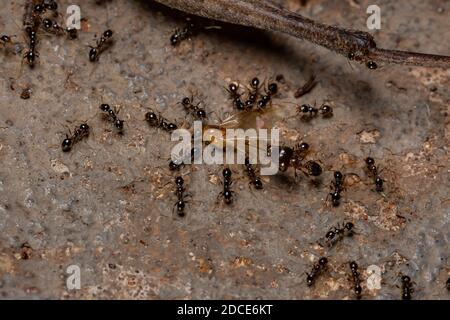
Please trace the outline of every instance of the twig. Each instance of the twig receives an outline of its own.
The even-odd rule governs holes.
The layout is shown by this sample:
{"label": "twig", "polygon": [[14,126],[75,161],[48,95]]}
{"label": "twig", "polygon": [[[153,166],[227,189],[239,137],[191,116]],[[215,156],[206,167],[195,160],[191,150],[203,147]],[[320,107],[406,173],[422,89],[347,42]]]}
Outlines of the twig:
{"label": "twig", "polygon": [[317,84],[318,83],[315,79],[317,78],[313,75],[312,75],[305,84],[296,91],[294,95],[295,98],[299,98],[303,96],[312,91]]}
{"label": "twig", "polygon": [[304,17],[300,15],[278,7],[267,0],[156,0],[156,1],[173,8],[192,14],[229,23],[253,27],[267,30],[283,32],[299,38],[304,39],[338,53],[353,60],[371,65],[376,67],[375,62],[431,67],[450,68],[450,56],[443,56],[402,51],[381,49],[377,47],[372,35],[366,32],[326,25]]}

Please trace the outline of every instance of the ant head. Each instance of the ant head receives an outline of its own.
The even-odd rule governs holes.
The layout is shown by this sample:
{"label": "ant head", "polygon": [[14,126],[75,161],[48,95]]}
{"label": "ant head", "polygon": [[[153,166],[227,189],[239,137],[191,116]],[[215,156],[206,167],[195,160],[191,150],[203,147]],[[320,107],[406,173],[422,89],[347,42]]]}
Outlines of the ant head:
{"label": "ant head", "polygon": [[182,185],[184,184],[184,180],[181,176],[177,176],[175,179],[176,186],[177,185]]}
{"label": "ant head", "polygon": [[227,168],[224,168],[222,174],[223,172],[223,177],[228,179],[231,178],[232,174],[231,168],[230,170],[227,166]]}
{"label": "ant head", "polygon": [[91,48],[91,49],[89,53],[89,58],[91,62],[93,62],[97,61],[98,57],[98,50],[96,48],[92,47]]}
{"label": "ant head", "polygon": [[251,80],[251,84],[252,88],[257,89],[260,83],[260,80],[256,77]]}
{"label": "ant head", "polygon": [[113,31],[109,29],[107,30],[103,33],[103,36],[106,38],[111,38],[113,34]]}
{"label": "ant head", "polygon": [[229,91],[233,92],[231,93],[236,93],[238,90],[239,86],[235,83],[230,83],[229,86]]}
{"label": "ant head", "polygon": [[349,231],[353,229],[354,225],[352,222],[347,222],[344,226],[344,228],[348,230]]}
{"label": "ant head", "polygon": [[339,171],[335,171],[334,174],[334,178],[337,180],[342,180],[343,176],[343,174]]}
{"label": "ant head", "polygon": [[199,118],[206,118],[206,114],[205,110],[201,109],[199,109],[198,111],[197,109],[196,116]]}
{"label": "ant head", "polygon": [[111,110],[110,105],[108,104],[102,104],[101,103],[100,108],[103,112],[107,112]]}
{"label": "ant head", "polygon": [[45,29],[50,29],[53,25],[53,21],[51,19],[45,18],[42,22]]}
{"label": "ant head", "polygon": [[268,86],[268,92],[272,95],[276,94],[278,91],[278,85],[275,83],[270,83]]}
{"label": "ant head", "polygon": [[325,236],[327,239],[333,239],[335,235],[335,232],[332,230],[330,230],[330,232],[329,230]]}
{"label": "ant head", "polygon": [[341,196],[339,192],[338,191],[334,191],[336,192],[331,193],[331,197],[333,201],[333,205],[336,206],[340,205],[339,204],[339,200],[341,199]]}
{"label": "ant head", "polygon": [[61,147],[62,147],[62,151],[65,152],[69,152],[71,150],[72,146],[72,139],[70,138],[66,135],[66,137],[63,141]]}
{"label": "ant head", "polygon": [[320,176],[322,173],[322,167],[317,162],[313,161],[308,161],[307,164],[308,170],[310,175],[315,176]]}
{"label": "ant head", "polygon": [[245,109],[245,105],[244,104],[239,97],[235,99],[234,102],[235,107],[239,110],[243,110]]}
{"label": "ant head", "polygon": [[118,130],[122,130],[124,126],[124,121],[122,120],[116,120],[114,124],[114,125]]}
{"label": "ant head", "polygon": [[187,97],[185,97],[184,99],[183,97],[182,104],[184,106],[189,106],[187,105],[191,104],[191,99]]}
{"label": "ant head", "polygon": [[358,268],[358,264],[354,261],[351,261],[349,264],[349,265],[351,269],[351,270],[355,270],[355,272]]}
{"label": "ant head", "polygon": [[151,108],[145,115],[145,119],[148,121],[157,119],[157,115]]}
{"label": "ant head", "polygon": [[167,126],[168,129],[172,131],[172,130],[176,130],[178,128],[176,124],[172,123],[169,123]]}
{"label": "ant head", "polygon": [[35,13],[39,13],[37,14],[43,13],[44,9],[44,6],[41,4],[37,4],[33,7],[35,8],[33,9]]}
{"label": "ant head", "polygon": [[307,113],[310,107],[306,104],[304,104],[300,106],[299,110],[303,113]]}
{"label": "ant head", "polygon": [[401,280],[403,283],[407,283],[411,282],[411,278],[409,276],[405,275],[404,274],[401,278]]}
{"label": "ant head", "polygon": [[331,117],[333,112],[333,108],[329,105],[327,104],[323,104],[320,108],[320,110],[321,114],[325,117]]}
{"label": "ant head", "polygon": [[262,181],[258,178],[256,178],[253,182],[254,187],[258,190],[259,190],[263,189],[263,185]]}
{"label": "ant head", "polygon": [[356,286],[355,284],[354,291],[357,296],[358,294],[358,299],[362,298],[360,296],[362,292],[362,288],[358,283]]}
{"label": "ant head", "polygon": [[371,166],[375,164],[375,160],[371,157],[367,157],[365,160],[366,164],[369,166]]}
{"label": "ant head", "polygon": [[266,102],[266,103],[270,101],[270,96],[268,95],[264,95],[261,97],[262,101]]}
{"label": "ant head", "polygon": [[323,257],[319,259],[319,265],[324,266],[328,263],[328,259],[325,257]]}
{"label": "ant head", "polygon": [[368,61],[366,64],[367,68],[372,69],[370,70],[374,70],[378,68],[378,64],[377,66],[376,62],[372,61]]}
{"label": "ant head", "polygon": [[11,37],[6,35],[2,35],[0,39],[2,41],[6,43],[6,42],[10,42],[11,41]]}
{"label": "ant head", "polygon": [[179,42],[179,35],[180,34],[177,33],[173,34],[170,38],[170,42],[172,46],[174,46],[178,44]]}
{"label": "ant head", "polygon": [[310,147],[308,143],[304,142],[300,143],[297,146],[297,147],[300,151],[304,152],[308,150],[309,150]]}
{"label": "ant head", "polygon": [[264,95],[261,100],[258,101],[258,108],[263,108],[267,106],[267,102],[265,101],[264,100]]}

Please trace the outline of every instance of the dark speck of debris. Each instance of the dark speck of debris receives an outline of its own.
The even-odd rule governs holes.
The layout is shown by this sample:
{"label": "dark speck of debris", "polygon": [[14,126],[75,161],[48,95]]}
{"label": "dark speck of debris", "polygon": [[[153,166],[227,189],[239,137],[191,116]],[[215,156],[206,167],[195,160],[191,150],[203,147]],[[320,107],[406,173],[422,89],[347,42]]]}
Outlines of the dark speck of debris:
{"label": "dark speck of debris", "polygon": [[30,88],[26,88],[22,90],[21,95],[20,94],[21,99],[27,100],[28,99],[31,97],[31,90]]}
{"label": "dark speck of debris", "polygon": [[285,82],[285,79],[283,74],[280,74],[276,76],[276,81],[282,84],[286,83]]}
{"label": "dark speck of debris", "polygon": [[30,245],[26,242],[21,245],[21,258],[24,260],[28,260],[31,256],[31,254],[33,250]]}

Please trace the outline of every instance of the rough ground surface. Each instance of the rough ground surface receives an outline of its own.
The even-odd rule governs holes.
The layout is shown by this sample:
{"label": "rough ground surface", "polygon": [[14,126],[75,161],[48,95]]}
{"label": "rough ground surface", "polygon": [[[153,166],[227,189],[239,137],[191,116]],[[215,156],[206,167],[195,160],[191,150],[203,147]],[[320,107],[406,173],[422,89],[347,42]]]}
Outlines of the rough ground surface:
{"label": "rough ground surface", "polygon": [[[39,62],[34,71],[20,65],[20,56],[0,54],[0,298],[111,298],[176,299],[194,298],[353,299],[347,261],[356,260],[363,271],[364,299],[396,299],[400,297],[398,274],[409,274],[416,285],[415,299],[450,299],[443,285],[450,274],[450,179],[449,154],[450,124],[450,71],[389,66],[372,71],[319,48],[286,36],[229,26],[204,32],[174,49],[169,43],[171,33],[185,24],[178,14],[153,3],[134,1],[109,1],[106,6],[82,0],[83,31],[77,41],[40,35]],[[213,120],[232,110],[223,87],[231,80],[249,81],[255,75],[268,79],[282,73],[286,79],[279,101],[318,103],[329,100],[335,108],[335,117],[304,123],[292,117],[281,124],[287,144],[304,135],[314,150],[311,157],[322,161],[326,170],[318,187],[305,178],[293,182],[293,172],[267,179],[264,191],[250,190],[240,167],[234,167],[236,202],[230,208],[215,201],[221,189],[219,167],[198,166],[185,178],[192,197],[183,220],[171,215],[175,198],[166,166],[171,144],[167,133],[149,128],[143,120],[145,109],[151,107],[181,121],[186,116],[177,102],[191,90],[201,92]],[[375,34],[379,46],[450,55],[450,3],[446,1],[402,1],[377,1],[382,9],[382,30]],[[370,2],[312,0],[303,8],[297,0],[279,2],[293,10],[324,22],[365,29],[366,9]],[[346,189],[342,205],[336,209],[324,204],[334,168],[358,174],[361,180]],[[16,41],[24,42],[21,30],[22,1],[10,1],[0,9],[0,33],[17,34]],[[330,227],[345,220],[355,222],[357,234],[327,251],[316,244]],[[97,113],[101,101],[122,106],[120,114],[126,121],[126,134],[119,138]],[[67,155],[61,152],[60,144],[67,130],[87,119],[94,133]],[[108,27],[115,31],[115,45],[102,55],[96,67],[87,60],[88,44]],[[373,191],[373,185],[364,172],[364,157],[374,156],[386,181],[386,198]],[[305,285],[305,274],[321,254],[329,257],[330,268],[311,289]],[[69,291],[65,286],[67,266],[74,264],[81,266],[81,290]],[[381,291],[366,289],[367,266],[376,265],[383,270]],[[296,101],[292,92],[314,73],[321,82],[312,93]],[[33,90],[29,101],[19,97],[26,86]],[[295,114],[293,105],[285,103],[287,117]],[[60,1],[61,9],[70,2]]]}

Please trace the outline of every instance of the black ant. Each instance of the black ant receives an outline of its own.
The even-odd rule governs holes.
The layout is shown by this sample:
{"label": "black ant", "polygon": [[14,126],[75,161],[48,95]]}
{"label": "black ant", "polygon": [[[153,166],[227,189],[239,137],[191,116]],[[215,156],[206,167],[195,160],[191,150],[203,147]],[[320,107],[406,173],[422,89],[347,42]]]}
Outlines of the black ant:
{"label": "black ant", "polygon": [[123,134],[124,125],[124,121],[119,119],[117,115],[117,112],[111,108],[109,104],[101,104],[100,106],[100,110],[106,115],[108,120],[113,123],[114,126],[119,134]]}
{"label": "black ant", "polygon": [[33,68],[34,67],[36,58],[40,55],[36,52],[37,36],[36,28],[30,27],[32,26],[27,26],[25,30],[29,38],[29,48],[27,52],[25,53],[23,57],[31,68]]}
{"label": "black ant", "polygon": [[160,115],[156,114],[153,110],[151,110],[145,114],[145,119],[150,126],[162,128],[164,130],[168,132],[172,132],[178,128],[176,124],[172,123],[165,118]]}
{"label": "black ant", "polygon": [[88,137],[90,132],[90,128],[88,124],[86,123],[82,123],[79,127],[75,129],[74,134],[70,136],[66,134],[66,138],[63,140],[62,145],[62,151],[64,152],[68,152],[72,150],[72,148],[75,144],[83,139]]}
{"label": "black ant", "polygon": [[297,112],[300,113],[302,113],[302,119],[307,120],[309,120],[317,116],[318,112],[318,109],[312,106],[305,104],[303,104],[297,108]]}
{"label": "black ant", "polygon": [[411,296],[414,291],[412,282],[410,277],[405,275],[401,277],[402,285],[402,299],[405,300],[411,300]]}
{"label": "black ant", "polygon": [[450,278],[448,278],[446,282],[446,288],[449,292],[450,290]]}
{"label": "black ant", "polygon": [[176,189],[177,188],[175,193],[176,193],[178,200],[175,205],[177,213],[179,217],[184,217],[185,213],[184,211],[186,202],[185,201],[186,196],[185,194],[184,179],[180,176],[179,176],[175,178]]}
{"label": "black ant", "polygon": [[278,85],[275,83],[269,83],[265,93],[258,102],[257,104],[259,109],[261,109],[265,108],[270,101],[271,101],[272,97],[278,93]]}
{"label": "black ant", "polygon": [[333,109],[330,105],[324,104],[318,108],[312,106],[307,104],[303,104],[303,105],[297,107],[297,113],[302,114],[301,118],[305,121],[309,121],[314,118],[320,113],[321,114],[323,118],[327,118],[332,117],[333,113]]}
{"label": "black ant", "polygon": [[263,184],[260,178],[261,177],[258,177],[253,166],[250,162],[249,158],[246,158],[245,161],[245,171],[250,180],[250,184],[252,184],[255,188],[259,190],[263,189]]}
{"label": "black ant", "polygon": [[251,89],[249,92],[247,99],[245,102],[245,108],[249,110],[252,109],[258,97],[259,93],[260,86],[260,82],[259,78],[255,77],[250,81],[250,85]]}
{"label": "black ant", "polygon": [[341,193],[344,189],[344,175],[339,171],[335,171],[334,174],[334,180],[332,183],[333,192],[329,193],[329,196],[331,196],[332,204],[335,207],[339,206],[341,197]]}
{"label": "black ant", "polygon": [[113,31],[109,29],[105,31],[101,37],[96,43],[96,47],[90,46],[89,47],[91,48],[89,52],[89,58],[91,62],[95,62],[99,60],[99,57],[102,52],[107,48],[107,44],[110,39],[111,39],[113,35]]}
{"label": "black ant", "polygon": [[304,164],[303,161],[309,149],[309,145],[306,143],[299,143],[294,149],[290,147],[286,146],[279,148],[279,170],[284,173],[291,165],[295,171],[295,175],[297,175],[297,170],[299,170],[308,176],[318,176],[322,174],[322,168],[318,162],[314,161],[308,161]]}
{"label": "black ant", "polygon": [[183,107],[191,113],[196,120],[201,120],[206,118],[206,111],[202,108],[199,107],[200,103],[199,103],[196,105],[193,104],[193,98],[190,98],[186,97],[182,99],[181,103]]}
{"label": "black ant", "polygon": [[224,177],[223,186],[224,188],[222,192],[220,192],[219,196],[223,196],[223,199],[226,204],[231,204],[233,201],[233,191],[229,190],[232,184],[231,175],[232,177],[232,172],[229,168],[225,168],[224,170],[223,168],[223,179]]}
{"label": "black ant", "polygon": [[319,259],[318,263],[315,263],[310,273],[306,273],[307,275],[307,280],[306,278],[307,284],[308,287],[312,286],[315,282],[318,276],[325,270],[328,263],[328,259],[325,257],[323,257]]}
{"label": "black ant", "polygon": [[326,233],[325,237],[326,241],[330,247],[331,247],[346,236],[350,236],[349,237],[353,236],[353,231],[354,225],[352,222],[348,222],[341,226],[333,227]]}
{"label": "black ant", "polygon": [[186,20],[186,24],[184,28],[180,30],[179,29],[175,30],[174,34],[170,37],[170,42],[172,46],[176,46],[177,45],[182,41],[187,39],[197,33],[200,29],[197,25],[191,18],[187,18]]}
{"label": "black ant", "polygon": [[55,13],[56,13],[58,8],[58,3],[57,5],[56,1],[50,0],[43,0],[42,2],[35,5],[33,10],[35,14],[42,14],[46,12],[47,10],[52,11]]}
{"label": "black ant", "polygon": [[46,19],[43,19],[42,23],[44,30],[50,33],[58,35],[67,35],[69,39],[76,39],[78,35],[77,30],[78,29],[72,28],[64,28],[60,26],[57,22],[55,22],[48,18],[44,18]]}
{"label": "black ant", "polygon": [[231,98],[233,102],[233,106],[237,108],[236,109],[241,111],[245,109],[245,104],[241,99],[241,95],[238,91],[239,89],[239,85],[235,83],[231,83],[230,85],[229,83],[228,89],[226,89],[230,95],[230,99]]}
{"label": "black ant", "polygon": [[384,180],[379,176],[379,173],[376,165],[375,164],[375,160],[371,157],[367,157],[365,160],[366,166],[370,176],[371,176],[374,181],[377,193],[378,192],[383,192],[384,188],[383,187]]}
{"label": "black ant", "polygon": [[182,41],[187,39],[192,36],[196,35],[198,33],[203,29],[204,30],[213,29],[215,28],[220,29],[220,26],[206,26],[198,21],[194,21],[192,18],[188,17],[187,19],[186,17],[186,24],[183,29],[178,29],[172,34],[170,38],[170,42],[172,46],[176,46],[182,42]]}
{"label": "black ant", "polygon": [[352,274],[353,281],[354,287],[353,287],[355,295],[356,295],[357,299],[361,299],[362,295],[362,289],[361,285],[360,274],[358,270],[358,264],[354,261],[353,261],[349,263],[349,264]]}

